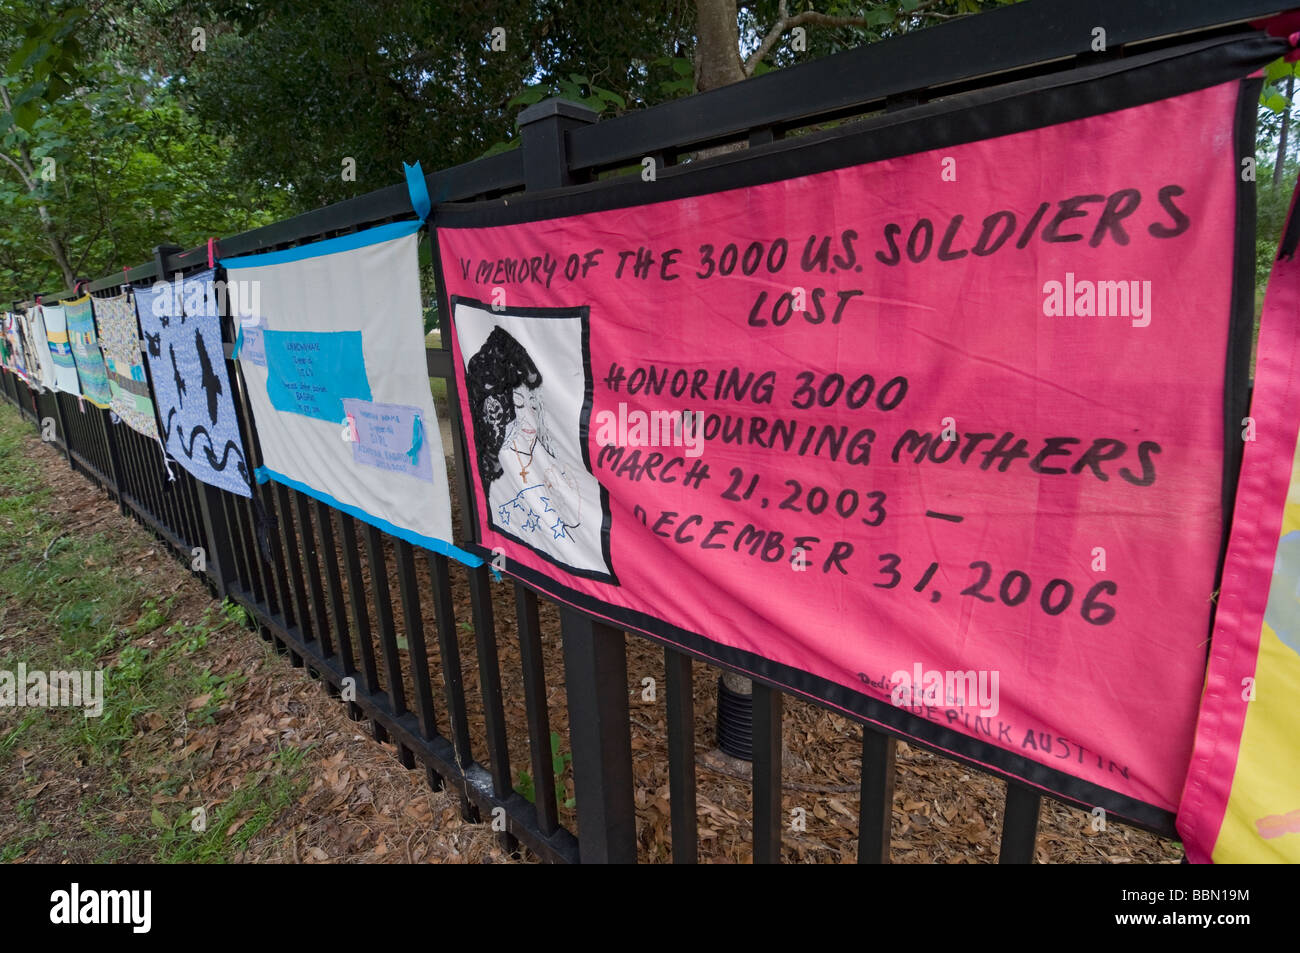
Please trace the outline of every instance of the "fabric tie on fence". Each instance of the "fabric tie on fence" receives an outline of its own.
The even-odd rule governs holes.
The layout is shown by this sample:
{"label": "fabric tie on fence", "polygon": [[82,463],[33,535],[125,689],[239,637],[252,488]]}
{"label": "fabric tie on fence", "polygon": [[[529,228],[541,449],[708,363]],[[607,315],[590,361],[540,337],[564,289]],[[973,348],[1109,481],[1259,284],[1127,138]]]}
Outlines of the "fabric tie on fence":
{"label": "fabric tie on fence", "polygon": [[418,161],[413,164],[403,163],[404,172],[412,205],[421,222],[426,220],[431,210],[432,205],[421,163]]}
{"label": "fabric tie on fence", "polygon": [[1193,749],[1176,823],[1190,861],[1197,863],[1300,863],[1300,608],[1300,339],[1300,219],[1294,194],[1289,218],[1267,288],[1260,324],[1256,376],[1250,415],[1241,423],[1245,449],[1231,533],[1223,570],[1207,673]]}

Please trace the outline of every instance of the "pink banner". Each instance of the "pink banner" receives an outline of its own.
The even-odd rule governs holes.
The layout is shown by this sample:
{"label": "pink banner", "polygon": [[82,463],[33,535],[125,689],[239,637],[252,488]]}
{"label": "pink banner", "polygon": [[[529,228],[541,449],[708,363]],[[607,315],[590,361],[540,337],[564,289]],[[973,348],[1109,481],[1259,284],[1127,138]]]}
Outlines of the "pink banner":
{"label": "pink banner", "polygon": [[1233,134],[1241,83],[1230,82],[1162,101],[978,141],[720,192],[490,227],[441,227],[438,234],[482,545],[510,572],[565,600],[614,620],[1090,804],[1098,791],[1170,812],[1177,804],[1192,742],[1224,529],[1225,399],[1241,164]]}

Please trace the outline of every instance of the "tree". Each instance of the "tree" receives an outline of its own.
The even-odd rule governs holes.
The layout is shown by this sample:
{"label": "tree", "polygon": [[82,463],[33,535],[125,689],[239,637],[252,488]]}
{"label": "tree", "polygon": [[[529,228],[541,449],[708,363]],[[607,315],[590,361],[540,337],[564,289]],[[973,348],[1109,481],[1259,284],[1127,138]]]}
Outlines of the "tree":
{"label": "tree", "polygon": [[[690,37],[687,18],[679,7],[640,0],[615,4],[567,4],[554,0],[508,0],[490,5],[459,0],[383,0],[361,5],[349,0],[272,0],[247,16],[244,4],[191,5],[196,17],[212,15],[215,33],[205,53],[171,63],[196,116],[208,127],[228,130],[234,143],[232,159],[240,175],[285,191],[297,209],[314,207],[400,181],[402,162],[420,158],[426,171],[466,162],[511,139],[518,105],[511,100],[524,89],[577,79],[576,87],[606,90],[614,103],[639,105],[654,99],[671,68],[655,62]],[[355,182],[342,175],[347,157],[355,161]]]}
{"label": "tree", "polygon": [[210,235],[235,232],[282,217],[288,208],[276,193],[232,179],[221,130],[205,129],[180,103],[174,85],[147,63],[170,37],[154,30],[150,19],[130,1],[116,5],[102,4],[91,13],[80,7],[52,11],[43,3],[5,6],[0,61],[7,64],[0,80],[0,203],[6,213],[0,224],[0,278],[14,295],[72,287],[78,278],[95,277],[147,261],[155,243],[197,244]]}

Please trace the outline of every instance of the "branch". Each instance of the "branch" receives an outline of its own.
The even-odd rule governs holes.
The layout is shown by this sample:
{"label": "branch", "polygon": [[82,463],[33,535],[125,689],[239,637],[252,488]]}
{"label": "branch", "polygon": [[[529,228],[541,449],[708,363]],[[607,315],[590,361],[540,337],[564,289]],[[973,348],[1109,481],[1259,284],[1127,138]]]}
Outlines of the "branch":
{"label": "branch", "polygon": [[[780,0],[778,7],[778,20],[765,36],[759,47],[743,64],[745,76],[752,76],[755,69],[787,31],[804,24],[834,28],[847,27],[867,27],[868,23],[864,17],[835,16],[809,10],[790,17],[786,0]],[[946,20],[956,18],[962,14],[944,14],[932,10],[942,0],[927,0],[903,15],[908,18],[919,16]]]}
{"label": "branch", "polygon": [[0,159],[2,159],[15,169],[29,193],[35,190],[35,185],[29,178],[21,166],[13,159],[5,153],[0,152]]}
{"label": "branch", "polygon": [[768,32],[758,48],[743,64],[746,76],[752,76],[757,66],[768,54],[785,33],[794,28],[805,24],[830,27],[863,27],[867,25],[864,17],[834,16],[813,11],[804,11],[790,17],[786,0],[780,0],[778,7],[778,20]]}

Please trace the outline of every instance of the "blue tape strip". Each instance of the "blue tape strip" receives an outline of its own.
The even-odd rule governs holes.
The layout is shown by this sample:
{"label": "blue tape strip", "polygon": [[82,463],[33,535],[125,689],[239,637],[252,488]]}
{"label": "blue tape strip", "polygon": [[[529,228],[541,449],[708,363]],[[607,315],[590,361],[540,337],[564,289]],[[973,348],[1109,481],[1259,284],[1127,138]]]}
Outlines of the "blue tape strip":
{"label": "blue tape strip", "polygon": [[421,221],[426,220],[431,210],[432,205],[421,163],[417,160],[413,165],[403,164],[408,190],[413,208]]}
{"label": "blue tape strip", "polygon": [[259,467],[253,472],[259,484],[272,480],[320,501],[357,519],[374,526],[393,536],[456,560],[471,568],[483,566],[484,560],[443,540],[422,535],[371,515],[357,507],[344,503],[321,491],[265,467]]}
{"label": "blue tape strip", "polygon": [[416,233],[424,224],[419,221],[405,221],[391,223],[334,238],[284,250],[223,259],[222,266],[228,270],[288,263],[356,249],[410,235]]}
{"label": "blue tape strip", "polygon": [[230,359],[233,361],[238,359],[244,338],[242,322],[239,326]]}

